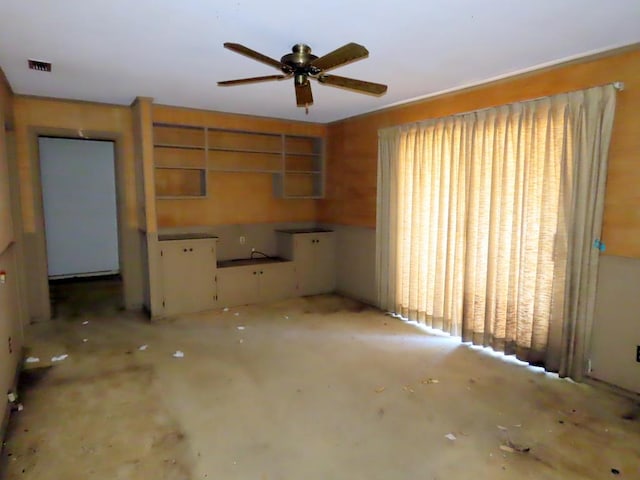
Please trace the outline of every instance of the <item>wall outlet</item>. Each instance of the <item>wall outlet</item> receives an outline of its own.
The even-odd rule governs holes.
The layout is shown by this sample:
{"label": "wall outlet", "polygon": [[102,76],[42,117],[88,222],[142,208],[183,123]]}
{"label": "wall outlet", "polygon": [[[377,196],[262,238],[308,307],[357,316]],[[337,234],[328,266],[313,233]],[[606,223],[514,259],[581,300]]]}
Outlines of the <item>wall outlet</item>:
{"label": "wall outlet", "polygon": [[239,242],[242,246],[243,245],[246,243],[246,236],[242,235],[239,238]]}
{"label": "wall outlet", "polygon": [[640,345],[637,345],[636,352],[636,362],[640,363]]}

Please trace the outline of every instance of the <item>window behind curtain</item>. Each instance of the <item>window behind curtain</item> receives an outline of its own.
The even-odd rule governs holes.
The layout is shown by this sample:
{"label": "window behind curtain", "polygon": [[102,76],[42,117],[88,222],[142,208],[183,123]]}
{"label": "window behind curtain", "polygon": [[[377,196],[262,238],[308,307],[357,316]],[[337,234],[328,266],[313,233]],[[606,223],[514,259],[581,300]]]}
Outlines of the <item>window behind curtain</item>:
{"label": "window behind curtain", "polygon": [[510,353],[533,362],[543,361],[552,317],[562,313],[564,274],[566,263],[566,233],[563,210],[565,204],[563,182],[568,180],[567,158],[571,158],[571,119],[566,113],[567,102],[545,99],[424,122],[402,128],[392,136],[390,150],[397,160],[396,199],[390,213],[396,217],[394,223],[397,241],[390,252],[396,259],[394,311],[412,320],[462,336],[464,340]]}

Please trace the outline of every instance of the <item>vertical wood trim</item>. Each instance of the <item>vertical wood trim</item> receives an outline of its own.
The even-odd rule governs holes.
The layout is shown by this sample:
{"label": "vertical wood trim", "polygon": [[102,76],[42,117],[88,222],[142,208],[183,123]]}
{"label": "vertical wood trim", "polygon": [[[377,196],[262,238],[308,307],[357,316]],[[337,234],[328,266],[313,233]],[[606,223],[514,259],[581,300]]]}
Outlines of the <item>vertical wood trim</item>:
{"label": "vertical wood trim", "polygon": [[153,233],[157,232],[157,220],[156,215],[155,192],[153,150],[153,131],[152,108],[152,99],[148,97],[137,97],[132,106],[133,111],[134,133],[134,138],[137,156],[136,162],[142,164],[142,178],[144,197],[144,222],[143,227],[147,233]]}

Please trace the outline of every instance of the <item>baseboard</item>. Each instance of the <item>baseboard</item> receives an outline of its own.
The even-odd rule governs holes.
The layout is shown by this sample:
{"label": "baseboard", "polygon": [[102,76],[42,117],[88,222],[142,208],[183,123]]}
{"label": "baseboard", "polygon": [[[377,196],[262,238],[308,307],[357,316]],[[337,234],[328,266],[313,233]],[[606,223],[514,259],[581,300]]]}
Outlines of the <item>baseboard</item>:
{"label": "baseboard", "polygon": [[617,395],[626,397],[636,402],[640,402],[640,393],[629,390],[623,388],[592,377],[585,376],[583,379],[583,383],[585,383],[595,387],[606,390]]}
{"label": "baseboard", "polygon": [[377,309],[380,309],[379,306],[369,299],[366,299],[345,291],[338,289],[333,293],[362,303]]}

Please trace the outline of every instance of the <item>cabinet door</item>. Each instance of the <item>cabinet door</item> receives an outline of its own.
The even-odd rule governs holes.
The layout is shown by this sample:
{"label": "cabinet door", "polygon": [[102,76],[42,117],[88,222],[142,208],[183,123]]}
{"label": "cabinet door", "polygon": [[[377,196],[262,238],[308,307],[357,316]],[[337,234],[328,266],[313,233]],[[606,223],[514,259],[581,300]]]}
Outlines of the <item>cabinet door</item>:
{"label": "cabinet door", "polygon": [[217,290],[216,285],[216,262],[215,243],[205,241],[201,242],[191,241],[194,245],[189,247],[187,264],[190,272],[184,287],[189,292],[187,298],[188,303],[187,308],[192,312],[206,310],[215,308],[217,304],[216,299]]}
{"label": "cabinet door", "polygon": [[315,263],[316,237],[309,234],[297,234],[294,240],[296,280],[297,282],[297,294],[301,296],[316,294]]}
{"label": "cabinet door", "polygon": [[218,306],[227,307],[256,303],[259,299],[258,293],[259,271],[255,266],[243,266],[239,267],[230,267],[218,269]]}
{"label": "cabinet door", "polygon": [[215,307],[216,303],[216,264],[215,243],[210,241],[202,241],[191,240],[187,241],[172,241],[162,242],[160,249],[161,255],[164,314],[169,315],[201,311]]}
{"label": "cabinet door", "polygon": [[295,274],[293,262],[284,262],[264,265],[258,270],[260,272],[259,279],[260,301],[267,302],[281,300],[295,296]]}
{"label": "cabinet door", "polygon": [[314,244],[314,275],[313,282],[315,294],[326,293],[334,291],[336,282],[335,279],[335,239],[333,233],[322,233],[315,236],[316,241]]}
{"label": "cabinet door", "polygon": [[188,280],[189,271],[186,265],[186,255],[183,250],[182,242],[164,242],[160,249],[162,273],[163,307],[163,314],[168,315],[182,313],[187,309],[188,302],[185,296],[185,284]]}

